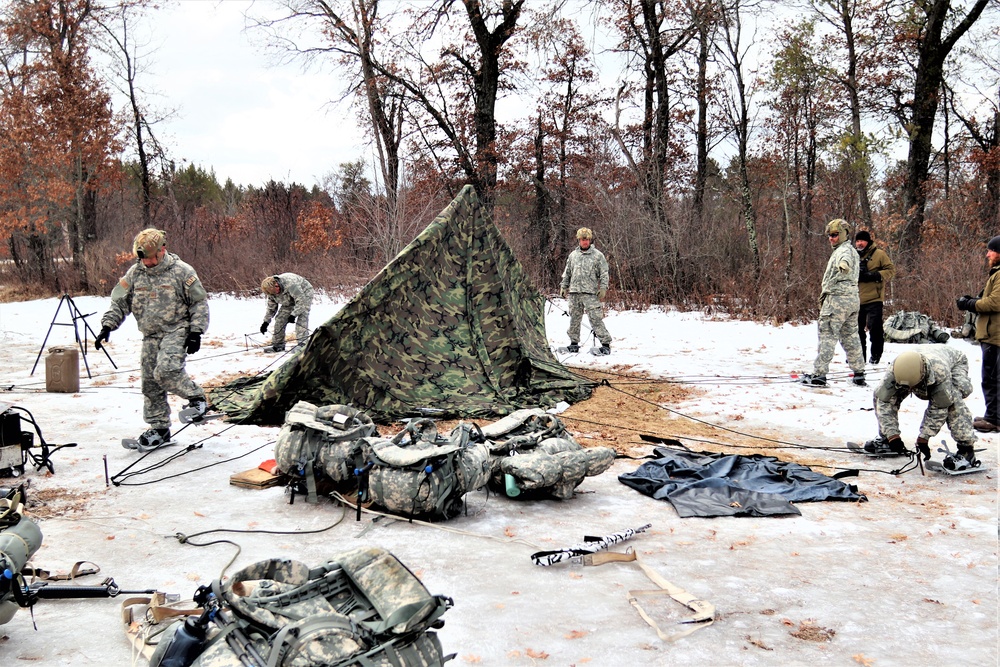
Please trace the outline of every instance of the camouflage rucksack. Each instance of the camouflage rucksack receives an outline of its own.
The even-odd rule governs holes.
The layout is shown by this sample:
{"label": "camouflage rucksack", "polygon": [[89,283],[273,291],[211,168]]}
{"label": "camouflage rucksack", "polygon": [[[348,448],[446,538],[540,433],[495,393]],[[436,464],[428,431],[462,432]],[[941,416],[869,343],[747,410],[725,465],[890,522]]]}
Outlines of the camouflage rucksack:
{"label": "camouflage rucksack", "polygon": [[333,405],[318,407],[305,401],[299,401],[287,414],[275,446],[275,458],[279,470],[293,478],[305,482],[309,502],[317,502],[317,476],[337,482],[353,480],[354,470],[362,466],[364,462],[361,453],[361,439],[371,435],[375,432],[375,426],[368,415],[352,407],[344,405]]}
{"label": "camouflage rucksack", "polygon": [[482,433],[476,425],[461,424],[446,438],[439,436],[433,421],[428,419],[411,420],[406,428],[391,439],[367,438],[363,439],[363,450],[366,460],[370,462],[367,484],[371,500],[390,511],[408,516],[433,516],[451,518],[461,513],[463,495],[486,485],[490,474],[489,452]]}
{"label": "camouflage rucksack", "polygon": [[[420,581],[393,555],[376,547],[363,547],[341,554],[315,569],[288,559],[263,560],[239,571],[224,583],[216,579],[211,588],[213,596],[221,602],[224,616],[232,618],[228,626],[214,636],[193,664],[197,667],[239,667],[246,664],[247,645],[232,639],[236,628],[269,667],[438,667],[455,656],[445,656],[436,634],[429,629],[443,626],[440,616],[452,606],[451,598],[431,595]],[[156,652],[162,656],[170,641],[164,641]],[[150,667],[156,667],[161,663],[155,654]]]}
{"label": "camouflage rucksack", "polygon": [[511,497],[534,497],[549,495],[562,499],[571,498],[575,489],[585,477],[597,475],[608,469],[614,460],[615,451],[606,447],[584,448],[571,437],[560,419],[537,408],[516,411],[481,430],[489,440],[492,459],[491,487]]}
{"label": "camouflage rucksack", "polygon": [[936,325],[927,315],[914,311],[899,311],[886,320],[883,327],[885,340],[892,342],[912,344],[939,343],[946,343],[949,338],[948,332]]}

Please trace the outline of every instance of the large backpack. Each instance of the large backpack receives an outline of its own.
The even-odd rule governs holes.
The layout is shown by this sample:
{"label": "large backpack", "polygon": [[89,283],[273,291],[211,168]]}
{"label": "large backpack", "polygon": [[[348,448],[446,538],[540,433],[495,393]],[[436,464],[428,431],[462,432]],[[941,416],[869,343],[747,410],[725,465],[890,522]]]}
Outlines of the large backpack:
{"label": "large backpack", "polygon": [[582,447],[569,433],[560,419],[537,408],[519,410],[481,429],[490,442],[491,462],[491,488],[517,498],[533,498],[543,496],[552,496],[562,499],[571,498],[575,489],[585,477],[601,474],[614,462],[615,451],[606,447]]}
{"label": "large backpack", "polygon": [[883,327],[885,340],[892,342],[912,344],[945,343],[949,340],[949,333],[935,324],[929,316],[915,311],[899,311],[886,320]]}
{"label": "large backpack", "polygon": [[286,415],[285,422],[279,434],[275,447],[275,457],[278,469],[296,481],[305,482],[309,502],[317,502],[317,480],[331,480],[335,482],[346,482],[354,479],[354,471],[364,464],[360,440],[375,433],[375,425],[367,414],[349,406],[341,405],[317,406],[305,401],[299,401]]}
{"label": "large backpack", "polygon": [[[442,626],[441,615],[453,605],[451,599],[430,594],[420,581],[392,554],[376,547],[363,547],[341,554],[315,569],[293,560],[275,559],[258,562],[235,573],[228,581],[215,580],[211,587],[213,595],[222,603],[220,615],[227,619],[195,662],[195,667],[241,667],[251,647],[271,667],[438,667],[455,656],[445,656],[435,632],[429,630]],[[150,667],[158,667],[170,641],[164,640],[150,661]]]}
{"label": "large backpack", "polygon": [[411,420],[406,428],[391,439],[364,438],[363,450],[369,463],[368,491],[373,502],[393,512],[413,517],[425,516],[451,518],[461,513],[464,494],[486,486],[490,475],[490,455],[481,430],[475,425],[459,424],[447,438],[439,436],[433,421],[428,419]]}

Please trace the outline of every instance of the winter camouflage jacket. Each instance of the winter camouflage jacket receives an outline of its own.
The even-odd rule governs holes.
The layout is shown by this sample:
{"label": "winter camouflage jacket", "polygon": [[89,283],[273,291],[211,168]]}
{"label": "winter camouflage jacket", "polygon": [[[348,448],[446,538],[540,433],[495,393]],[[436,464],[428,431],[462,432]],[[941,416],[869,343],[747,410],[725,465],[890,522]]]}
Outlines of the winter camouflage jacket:
{"label": "winter camouflage jacket", "polygon": [[[924,380],[912,388],[896,384],[892,369],[886,372],[881,383],[875,391],[875,404],[876,414],[883,436],[890,437],[899,434],[898,411],[902,400],[911,393],[929,402],[920,427],[919,436],[929,439],[937,434],[946,423],[950,408],[972,393],[972,384],[968,374],[968,358],[960,350],[944,345],[918,345],[910,348],[921,355],[926,365]],[[975,436],[971,434],[971,414],[967,424],[955,424],[950,428],[954,437],[975,440]]]}
{"label": "winter camouflage jacket", "polygon": [[859,257],[852,245],[846,241],[842,241],[834,249],[828,262],[822,281],[821,298],[828,296],[858,296]]}
{"label": "winter camouflage jacket", "polygon": [[976,340],[980,342],[995,345],[1000,345],[1000,266],[992,268],[981,297],[976,302],[976,311],[978,315],[976,322]]}
{"label": "winter camouflage jacket", "polygon": [[596,294],[601,290],[607,290],[609,283],[609,270],[608,263],[602,252],[592,245],[586,252],[579,248],[575,249],[570,255],[562,275],[561,288],[567,289],[568,293],[575,293]]}
{"label": "winter camouflage jacket", "polygon": [[310,309],[313,295],[313,287],[305,278],[293,273],[284,273],[276,276],[282,290],[276,295],[268,294],[266,311],[264,321],[269,322],[281,306],[289,310],[291,315],[298,317],[304,313],[308,313]]}
{"label": "winter camouflage jacket", "polygon": [[165,253],[163,259],[154,267],[148,268],[139,261],[132,265],[111,292],[111,308],[102,316],[101,325],[115,331],[120,326],[130,312],[134,315],[140,332],[145,336],[166,334],[186,327],[190,332],[203,333],[207,330],[209,319],[207,295],[194,269],[172,253]]}
{"label": "winter camouflage jacket", "polygon": [[859,272],[869,271],[877,272],[881,275],[877,281],[867,282],[863,281],[859,273],[859,282],[858,286],[861,305],[884,301],[884,285],[895,276],[895,267],[886,253],[871,243],[865,250],[859,253]]}

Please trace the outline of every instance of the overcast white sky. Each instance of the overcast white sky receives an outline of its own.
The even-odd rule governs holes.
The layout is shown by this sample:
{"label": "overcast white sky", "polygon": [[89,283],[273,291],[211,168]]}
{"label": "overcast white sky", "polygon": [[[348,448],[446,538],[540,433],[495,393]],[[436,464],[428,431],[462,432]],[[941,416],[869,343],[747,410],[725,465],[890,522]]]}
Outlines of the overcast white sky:
{"label": "overcast white sky", "polygon": [[253,36],[245,34],[243,13],[252,3],[245,0],[179,0],[151,13],[150,46],[157,50],[147,57],[149,72],[141,75],[140,86],[157,91],[156,105],[177,110],[173,117],[153,127],[177,160],[213,168],[220,182],[228,178],[242,185],[261,185],[271,178],[310,186],[343,163],[365,157],[367,151],[354,124],[354,115],[345,102],[333,107],[329,103],[341,90],[332,73],[304,72],[299,65],[273,66]]}

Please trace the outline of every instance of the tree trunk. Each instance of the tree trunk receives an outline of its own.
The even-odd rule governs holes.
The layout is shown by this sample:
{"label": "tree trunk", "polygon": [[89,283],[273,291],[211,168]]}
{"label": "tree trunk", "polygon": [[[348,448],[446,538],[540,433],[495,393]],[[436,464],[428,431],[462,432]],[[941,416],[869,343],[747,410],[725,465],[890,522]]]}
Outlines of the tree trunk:
{"label": "tree trunk", "polygon": [[978,0],[961,22],[945,38],[943,34],[951,5],[950,0],[928,0],[921,4],[926,18],[923,33],[918,45],[918,56],[909,124],[909,148],[907,160],[907,175],[904,187],[904,203],[906,219],[906,226],[899,245],[904,249],[912,249],[920,246],[927,201],[926,188],[932,149],[934,123],[940,99],[939,95],[943,80],[944,62],[955,45],[979,17],[991,0]]}

